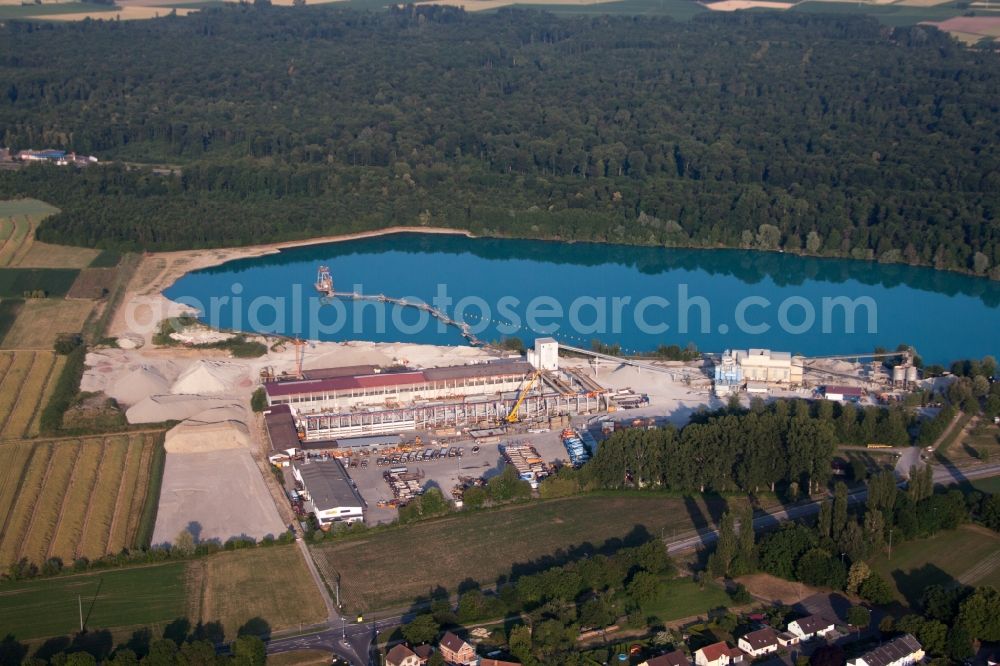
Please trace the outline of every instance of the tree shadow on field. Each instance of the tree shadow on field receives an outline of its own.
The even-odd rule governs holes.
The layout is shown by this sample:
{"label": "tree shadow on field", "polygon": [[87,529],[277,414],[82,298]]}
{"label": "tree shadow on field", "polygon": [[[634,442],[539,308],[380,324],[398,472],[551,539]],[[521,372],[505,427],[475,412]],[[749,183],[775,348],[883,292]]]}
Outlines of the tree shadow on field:
{"label": "tree shadow on field", "polygon": [[175,643],[178,647],[187,641],[191,627],[190,621],[186,618],[176,618],[164,627],[163,633],[162,637]]}
{"label": "tree shadow on field", "polygon": [[113,638],[111,633],[106,629],[91,631],[77,634],[74,638],[67,652],[86,652],[94,656],[95,660],[99,663],[107,659],[112,650],[113,644]]}
{"label": "tree shadow on field", "polygon": [[911,608],[919,608],[924,591],[928,586],[937,585],[947,588],[958,586],[959,582],[952,576],[935,565],[929,562],[920,567],[906,572],[896,569],[891,574],[897,588],[904,597]]}
{"label": "tree shadow on field", "polygon": [[136,655],[140,659],[148,655],[151,643],[153,639],[151,630],[147,627],[135,630],[132,635],[124,645],[124,647],[133,651]]}
{"label": "tree shadow on field", "polygon": [[48,662],[55,654],[66,651],[71,646],[71,639],[67,636],[60,636],[47,639],[42,643],[33,655],[36,659],[40,659]]}
{"label": "tree shadow on field", "polygon": [[19,642],[13,634],[8,633],[0,642],[0,666],[19,666],[28,654],[28,645]]}
{"label": "tree shadow on field", "polygon": [[271,628],[268,621],[260,617],[254,617],[249,620],[240,627],[237,631],[237,636],[244,636],[249,635],[256,636],[267,642],[271,636]]}

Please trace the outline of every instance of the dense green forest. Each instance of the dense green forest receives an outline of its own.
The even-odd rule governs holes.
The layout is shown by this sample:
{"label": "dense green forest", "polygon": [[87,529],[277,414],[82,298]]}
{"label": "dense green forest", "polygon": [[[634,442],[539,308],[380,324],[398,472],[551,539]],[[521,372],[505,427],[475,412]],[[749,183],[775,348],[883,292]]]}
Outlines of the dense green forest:
{"label": "dense green forest", "polygon": [[[479,17],[440,7],[368,13],[326,8],[243,6],[148,21],[45,24],[7,22],[0,31],[0,143],[16,148],[64,147],[119,163],[80,171],[41,166],[0,174],[0,195],[34,195],[63,208],[37,232],[42,240],[117,248],[167,249],[290,239],[403,224],[450,225],[484,234],[688,246],[739,246],[932,265],[1000,277],[1000,116],[1000,58],[993,52],[965,49],[931,27],[889,28],[863,17],[760,14],[712,15],[685,22],[643,17],[563,17],[513,9]],[[158,173],[122,162],[180,166],[180,172]]]}

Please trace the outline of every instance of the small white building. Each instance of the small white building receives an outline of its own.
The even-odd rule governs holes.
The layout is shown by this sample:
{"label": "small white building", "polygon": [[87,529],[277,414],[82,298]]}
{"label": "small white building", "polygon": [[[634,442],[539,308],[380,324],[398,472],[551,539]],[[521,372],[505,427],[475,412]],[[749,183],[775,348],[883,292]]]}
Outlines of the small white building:
{"label": "small white building", "polygon": [[777,651],[778,647],[778,638],[776,633],[770,626],[765,628],[751,632],[743,636],[738,639],[738,647],[743,651],[755,658],[767,654]]}
{"label": "small white building", "polygon": [[306,507],[315,517],[320,527],[325,530],[336,522],[351,523],[363,520],[365,504],[354,484],[339,460],[333,458],[328,460],[308,461],[293,466],[293,476],[303,487],[303,493],[307,502]]}
{"label": "small white building", "polygon": [[834,622],[819,614],[815,614],[792,621],[787,625],[788,633],[795,636],[800,640],[808,640],[816,636],[822,637],[834,631]]}
{"label": "small white building", "polygon": [[857,658],[847,661],[847,666],[909,666],[922,660],[925,654],[919,642],[910,634],[905,634],[866,653]]}
{"label": "small white building", "polygon": [[549,336],[544,338],[536,338],[533,349],[527,351],[527,359],[530,364],[537,369],[547,371],[557,371],[559,366],[558,352],[559,348],[558,342]]}

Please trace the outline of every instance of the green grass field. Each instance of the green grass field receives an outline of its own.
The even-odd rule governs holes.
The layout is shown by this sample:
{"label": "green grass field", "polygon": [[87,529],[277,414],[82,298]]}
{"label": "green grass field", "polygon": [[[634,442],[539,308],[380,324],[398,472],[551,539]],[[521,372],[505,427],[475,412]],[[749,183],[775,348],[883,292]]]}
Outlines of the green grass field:
{"label": "green grass field", "polygon": [[0,584],[0,627],[22,640],[34,638],[72,634],[79,630],[78,595],[82,601],[88,628],[109,628],[145,625],[162,625],[185,615],[185,562],[116,570],[42,580]]}
{"label": "green grass field", "polygon": [[989,585],[1000,588],[1000,535],[984,528],[972,525],[965,525],[955,530],[940,533],[930,538],[908,542],[893,548],[891,560],[884,556],[872,562],[872,568],[887,578],[894,587],[897,599],[911,606],[918,602],[925,588],[933,584],[946,585],[958,583],[971,586]]}
{"label": "green grass field", "polygon": [[971,484],[973,487],[981,492],[993,494],[1000,493],[1000,476],[996,476],[972,481]]}
{"label": "green grass field", "polygon": [[699,522],[723,511],[724,500],[714,500],[711,513],[702,501],[649,495],[615,496],[580,496],[563,500],[537,501],[491,511],[458,513],[452,516],[317,546],[314,550],[318,562],[331,579],[341,575],[341,592],[351,610],[367,611],[407,605],[439,585],[454,593],[459,583],[469,578],[487,587],[495,585],[498,579],[535,571],[540,561],[570,552],[575,557],[588,550],[597,549],[611,539],[623,539],[631,544],[693,530],[693,514]]}
{"label": "green grass field", "polygon": [[[0,218],[6,218],[23,215],[42,217],[59,212],[58,208],[44,202],[33,199],[15,199],[11,200],[0,200]],[[57,7],[62,11],[66,11],[63,8],[77,5],[88,6],[82,3],[71,3],[69,4],[45,5],[41,6],[33,5],[24,8],[37,12],[40,7],[50,8]],[[12,9],[20,9],[20,6],[0,6],[0,13]]]}
{"label": "green grass field", "polygon": [[712,581],[706,581],[703,589],[692,578],[678,578],[666,585],[656,599],[643,606],[643,613],[647,616],[655,616],[661,621],[666,622],[699,615],[704,615],[712,609],[729,606],[732,602],[721,586]]}
{"label": "green grass field", "polygon": [[61,297],[66,295],[79,273],[79,269],[43,269],[21,268],[1,268],[0,273],[0,298],[21,298],[25,291],[41,290],[45,291],[48,297]]}

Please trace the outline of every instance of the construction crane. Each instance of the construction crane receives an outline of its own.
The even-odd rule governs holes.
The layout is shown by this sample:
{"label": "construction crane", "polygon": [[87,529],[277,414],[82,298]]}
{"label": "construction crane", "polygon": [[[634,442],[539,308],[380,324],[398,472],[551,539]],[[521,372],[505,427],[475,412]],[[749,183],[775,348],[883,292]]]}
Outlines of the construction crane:
{"label": "construction crane", "polygon": [[518,419],[519,408],[528,395],[535,383],[541,375],[541,370],[536,370],[531,376],[525,385],[511,410],[504,420],[508,423],[512,424],[518,422],[519,418]]}

